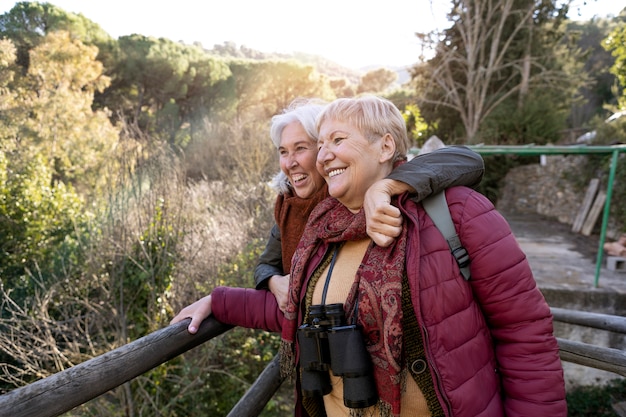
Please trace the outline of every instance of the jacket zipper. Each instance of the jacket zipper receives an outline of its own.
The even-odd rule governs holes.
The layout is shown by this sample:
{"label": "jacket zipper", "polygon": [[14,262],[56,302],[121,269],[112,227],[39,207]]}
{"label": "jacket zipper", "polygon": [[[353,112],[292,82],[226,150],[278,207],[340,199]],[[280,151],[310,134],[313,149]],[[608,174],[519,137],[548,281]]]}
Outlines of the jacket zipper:
{"label": "jacket zipper", "polygon": [[430,347],[428,338],[428,334],[425,327],[421,326],[424,343],[425,352],[429,365],[435,374],[436,376],[435,381],[437,389],[438,389],[440,398],[443,400],[443,410],[447,417],[453,417],[451,405],[442,385],[441,376],[431,357]]}
{"label": "jacket zipper", "polygon": [[[441,376],[431,357],[431,353],[428,334],[421,318],[415,311],[416,307],[414,304],[414,312],[415,314],[421,329],[425,352],[428,363],[436,376],[435,379],[436,388],[441,399],[443,401],[442,408],[447,417],[453,417],[452,408],[448,398],[444,390],[441,380]],[[414,224],[419,224],[418,217],[415,213],[405,210],[401,208],[402,212],[411,218]],[[419,296],[417,296],[417,300],[419,304]]]}

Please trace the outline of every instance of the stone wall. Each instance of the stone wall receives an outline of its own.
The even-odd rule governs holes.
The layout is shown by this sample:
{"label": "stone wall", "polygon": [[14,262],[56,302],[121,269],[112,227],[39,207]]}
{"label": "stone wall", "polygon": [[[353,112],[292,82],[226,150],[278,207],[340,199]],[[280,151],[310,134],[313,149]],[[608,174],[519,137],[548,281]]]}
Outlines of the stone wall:
{"label": "stone wall", "polygon": [[[586,189],[578,190],[569,178],[573,178],[579,165],[583,163],[584,156],[576,155],[550,155],[541,157],[541,164],[520,166],[510,170],[504,180],[497,208],[504,213],[537,213],[547,217],[555,219],[562,223],[572,225],[584,200]],[[616,239],[620,234],[618,228],[613,220],[609,218],[609,226],[607,230],[607,238]],[[594,230],[599,232],[602,220],[602,214],[598,219]]]}

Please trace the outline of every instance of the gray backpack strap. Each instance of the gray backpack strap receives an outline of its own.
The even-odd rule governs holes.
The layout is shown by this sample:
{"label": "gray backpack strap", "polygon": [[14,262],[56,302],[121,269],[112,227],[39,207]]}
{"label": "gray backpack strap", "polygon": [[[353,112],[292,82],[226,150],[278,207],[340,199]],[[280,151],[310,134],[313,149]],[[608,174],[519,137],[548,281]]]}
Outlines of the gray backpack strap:
{"label": "gray backpack strap", "polygon": [[465,280],[470,280],[470,271],[469,267],[470,261],[469,255],[467,251],[463,246],[456,232],[445,196],[443,191],[425,198],[422,202],[423,207],[431,218],[435,225],[443,235],[448,243],[452,254],[455,258],[462,274]]}

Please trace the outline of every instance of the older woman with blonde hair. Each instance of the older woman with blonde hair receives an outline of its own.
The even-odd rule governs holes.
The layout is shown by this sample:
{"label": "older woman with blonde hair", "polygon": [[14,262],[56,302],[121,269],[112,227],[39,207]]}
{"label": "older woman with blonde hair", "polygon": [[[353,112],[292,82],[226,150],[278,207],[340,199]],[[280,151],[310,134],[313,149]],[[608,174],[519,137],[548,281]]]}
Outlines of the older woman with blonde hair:
{"label": "older woman with blonde hair", "polygon": [[[394,200],[404,217],[401,235],[386,249],[373,244],[366,234],[362,208],[367,187],[389,174],[397,164],[402,164],[407,150],[406,132],[401,114],[393,104],[378,97],[366,96],[353,99],[340,99],[328,105],[318,120],[318,169],[326,180],[331,197],[320,203],[312,213],[294,257],[288,305],[282,327],[283,344],[282,348],[283,370],[292,372],[299,362],[303,378],[313,371],[299,353],[296,335],[303,324],[313,326],[312,315],[321,306],[334,313],[337,304],[342,305],[347,323],[352,323],[360,330],[369,359],[378,397],[373,411],[385,416],[560,416],[567,416],[563,375],[549,308],[537,287],[529,265],[506,221],[484,196],[463,186],[447,189],[446,196],[456,230],[471,259],[471,280],[465,280],[445,240],[421,206],[405,194]],[[331,389],[319,402],[313,396],[303,396],[303,406],[309,415],[347,415],[345,383],[355,384],[348,378],[331,375]],[[333,351],[333,325],[327,328],[329,349]],[[332,372],[335,366],[332,355],[327,366]]]}
{"label": "older woman with blonde hair", "polygon": [[446,241],[422,207],[407,192],[392,200],[403,219],[399,236],[387,247],[376,245],[367,235],[363,206],[368,189],[405,162],[408,143],[403,118],[393,103],[375,96],[336,100],[324,108],[318,119],[317,170],[326,182],[330,196],[317,204],[310,216],[292,260],[287,303],[283,313],[270,292],[241,288],[217,287],[211,294],[182,310],[173,322],[189,317],[195,325],[211,314],[224,323],[281,332],[281,372],[296,377],[296,416],[350,416],[354,415],[446,417],[567,416],[564,381],[549,308],[538,289],[529,266],[506,221],[484,196],[466,187],[453,187],[445,191],[455,228],[470,257],[471,280],[464,279]]}

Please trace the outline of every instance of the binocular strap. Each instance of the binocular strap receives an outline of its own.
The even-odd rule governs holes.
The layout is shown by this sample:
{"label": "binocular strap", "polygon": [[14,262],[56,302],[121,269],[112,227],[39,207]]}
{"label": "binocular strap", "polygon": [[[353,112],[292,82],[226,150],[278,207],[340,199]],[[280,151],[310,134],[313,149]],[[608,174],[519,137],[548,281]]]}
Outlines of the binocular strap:
{"label": "binocular strap", "polygon": [[340,246],[341,245],[335,245],[335,246],[330,264],[324,285],[322,295],[321,303],[323,306],[326,302],[326,298],[330,281],[338,253]]}

